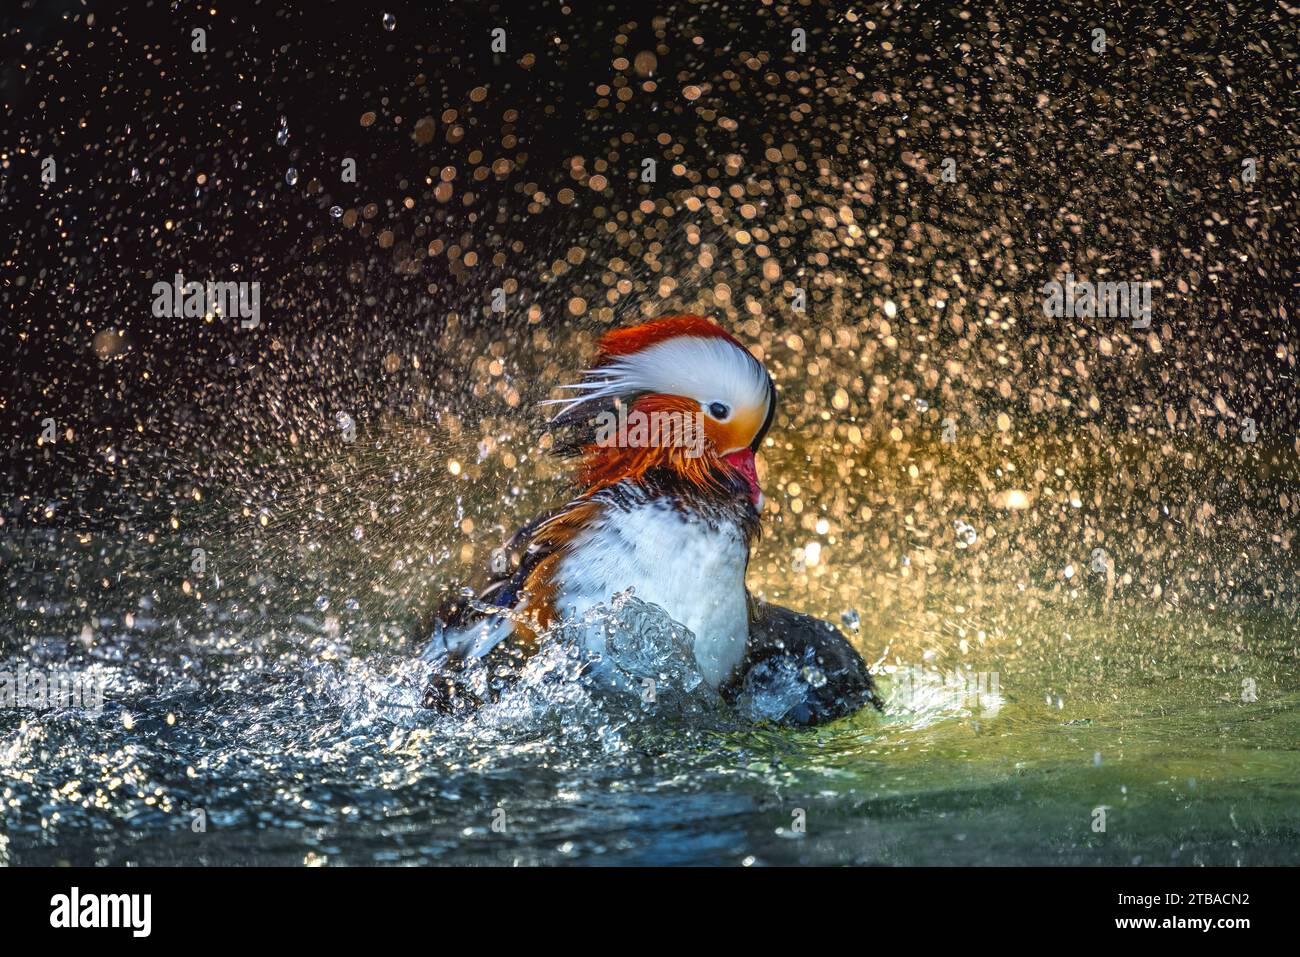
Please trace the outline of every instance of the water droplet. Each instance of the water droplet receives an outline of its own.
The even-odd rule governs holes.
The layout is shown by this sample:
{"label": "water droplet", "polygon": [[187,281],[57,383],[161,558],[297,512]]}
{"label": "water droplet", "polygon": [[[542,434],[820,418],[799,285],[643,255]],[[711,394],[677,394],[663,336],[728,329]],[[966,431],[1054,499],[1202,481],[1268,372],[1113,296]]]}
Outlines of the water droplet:
{"label": "water droplet", "polygon": [[286,172],[285,177],[286,183],[291,186],[296,185],[299,178],[299,173],[295,167],[290,167]]}
{"label": "water droplet", "polygon": [[330,208],[330,216],[335,219],[340,219],[343,215],[343,210],[341,206],[336,205]]}
{"label": "water droplet", "polygon": [[914,402],[914,406],[917,412],[922,413],[928,411],[930,407],[928,402],[922,398],[917,398]]}
{"label": "water droplet", "polygon": [[391,32],[396,28],[396,16],[390,13],[384,13],[382,16],[382,22],[384,29]]}
{"label": "water droplet", "polygon": [[281,126],[276,133],[276,141],[278,145],[283,146],[287,144],[289,137],[289,132],[287,127]]}

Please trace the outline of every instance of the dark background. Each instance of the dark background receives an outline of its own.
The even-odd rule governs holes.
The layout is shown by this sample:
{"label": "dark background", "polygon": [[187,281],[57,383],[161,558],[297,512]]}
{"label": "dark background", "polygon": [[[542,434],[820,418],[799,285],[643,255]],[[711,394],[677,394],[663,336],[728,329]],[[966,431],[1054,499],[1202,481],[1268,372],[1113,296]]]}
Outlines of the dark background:
{"label": "dark background", "polygon": [[[763,343],[790,395],[802,392],[802,370],[782,365],[792,276],[805,275],[815,304],[804,326],[828,329],[826,275],[845,276],[857,295],[905,300],[912,279],[941,283],[953,264],[972,263],[960,293],[968,301],[967,329],[982,324],[979,343],[937,321],[921,348],[971,352],[944,387],[1018,403],[1037,388],[1074,397],[1066,422],[1095,395],[1095,414],[1119,426],[1239,429],[1238,416],[1252,415],[1271,439],[1290,445],[1300,407],[1295,394],[1296,19],[1280,4],[1190,4],[1095,11],[1087,4],[868,4],[849,18],[834,4],[102,3],[53,0],[6,4],[3,79],[3,412],[18,492],[64,490],[87,476],[107,439],[231,451],[281,436],[304,409],[328,424],[336,407],[365,419],[416,405],[472,415],[519,415],[555,380],[537,362],[577,363],[560,345],[586,341],[581,332],[645,313],[699,307]],[[724,242],[729,231],[680,205],[689,190],[666,169],[677,156],[701,171],[703,185],[727,184],[727,154],[746,161],[742,178],[786,178],[815,194],[829,170],[841,179],[864,177],[889,245],[874,257],[889,274],[839,250],[823,253],[811,200],[791,212],[772,255],[784,264],[780,283],[734,267],[724,252],[709,272],[680,241],[686,221]],[[1153,278],[1162,351],[1118,327],[1115,360],[1077,373],[1085,349],[1078,323],[1045,322],[1037,315],[1038,287],[1069,268],[1079,277]],[[262,328],[240,331],[228,322],[201,323],[151,316],[152,284],[180,270],[189,278],[262,282]],[[757,320],[735,309],[709,309],[694,293],[717,275],[754,294],[766,308]],[[503,405],[473,362],[493,347],[517,367],[518,402]],[[53,468],[33,440],[47,415],[78,434]],[[615,253],[629,264],[630,291],[605,303],[606,275]],[[998,295],[1010,296],[1029,328],[984,320]],[[936,192],[939,156],[954,156],[962,173],[957,187]],[[634,179],[642,156],[659,156],[661,179],[652,188]],[[455,194],[445,203],[433,193],[442,168],[456,167]],[[1238,181],[1243,157],[1259,157],[1260,181],[1246,191]],[[1106,56],[1089,51],[1090,27],[1102,22],[1110,33]],[[675,214],[640,220],[635,207],[649,196]],[[60,164],[57,184],[39,183],[39,160],[51,154]],[[504,317],[489,312],[492,288],[505,284],[511,299]],[[643,51],[656,53],[653,70],[611,65]],[[808,30],[809,53],[794,54],[788,40],[794,25]],[[358,159],[359,183],[339,183],[339,160]],[[576,246],[586,257],[558,276],[552,266]],[[207,54],[191,53],[189,29],[207,28]],[[507,30],[508,53],[489,50],[493,27]],[[796,143],[801,154],[770,162],[765,151]],[[583,185],[602,161],[604,191]],[[584,294],[591,307],[575,318],[566,305]],[[687,84],[707,84],[697,104],[683,97]],[[911,355],[876,371],[905,375]],[[412,135],[421,118],[433,118],[431,137]],[[291,132],[286,146],[275,141],[280,116]],[[537,341],[537,329],[580,333]],[[579,194],[571,204],[555,201],[565,185]],[[681,280],[667,295],[658,284],[665,274]],[[383,364],[392,352],[407,357],[396,371]]]}

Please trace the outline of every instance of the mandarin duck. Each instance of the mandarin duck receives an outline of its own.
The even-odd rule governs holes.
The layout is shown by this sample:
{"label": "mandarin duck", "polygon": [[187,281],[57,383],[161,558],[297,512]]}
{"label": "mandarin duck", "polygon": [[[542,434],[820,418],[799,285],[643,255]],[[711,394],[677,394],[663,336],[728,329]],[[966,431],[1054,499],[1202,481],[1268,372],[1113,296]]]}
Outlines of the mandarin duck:
{"label": "mandarin duck", "polygon": [[[576,494],[566,505],[523,526],[501,550],[478,592],[468,590],[442,607],[422,657],[439,665],[425,697],[425,706],[446,714],[482,703],[546,640],[554,627],[631,590],[637,599],[659,607],[693,635],[692,651],[700,677],[732,703],[798,677],[799,694],[779,696],[778,712],[763,715],[786,724],[815,724],[856,711],[865,703],[881,708],[867,666],[847,639],[831,624],[761,601],[747,591],[745,576],[764,501],[754,459],[776,413],[777,392],[767,370],[737,339],[709,319],[688,315],[663,318],[607,333],[599,341],[596,361],[577,383],[563,387],[552,429],[563,437],[556,451],[576,458]],[[490,667],[489,681],[473,686],[463,675],[478,662]],[[587,648],[598,671],[603,648],[598,634]]]}

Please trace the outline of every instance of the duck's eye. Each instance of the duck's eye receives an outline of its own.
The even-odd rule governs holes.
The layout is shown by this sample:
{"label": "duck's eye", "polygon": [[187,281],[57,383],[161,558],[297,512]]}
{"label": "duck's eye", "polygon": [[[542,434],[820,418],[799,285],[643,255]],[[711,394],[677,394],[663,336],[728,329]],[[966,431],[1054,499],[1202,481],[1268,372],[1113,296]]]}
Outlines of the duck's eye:
{"label": "duck's eye", "polygon": [[717,420],[721,421],[725,421],[730,414],[730,409],[726,404],[719,402],[714,402],[709,405],[708,410],[710,415]]}

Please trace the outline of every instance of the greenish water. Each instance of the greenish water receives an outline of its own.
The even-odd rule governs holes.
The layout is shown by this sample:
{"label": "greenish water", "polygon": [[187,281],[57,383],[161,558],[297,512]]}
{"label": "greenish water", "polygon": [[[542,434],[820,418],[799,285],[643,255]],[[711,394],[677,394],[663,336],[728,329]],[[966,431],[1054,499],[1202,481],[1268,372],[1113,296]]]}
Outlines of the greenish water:
{"label": "greenish water", "polygon": [[[976,693],[979,679],[900,672],[884,682],[893,702],[885,717],[867,713],[812,731],[744,727],[725,717],[644,716],[553,688],[456,726],[389,707],[402,662],[374,655],[335,669],[318,664],[319,650],[258,661],[217,651],[148,662],[128,657],[105,669],[118,689],[98,720],[69,712],[5,716],[5,853],[10,863],[482,863],[1234,864],[1292,863],[1300,846],[1299,692],[1287,664],[1295,636],[1286,623],[1258,624],[1261,652],[1247,651],[1232,624],[1195,626],[1096,608],[1096,618],[1060,617],[1074,631],[1020,632],[1008,644],[1037,654],[988,654],[997,693]],[[1252,674],[1257,701],[1242,701],[1243,681]],[[206,830],[193,832],[194,810],[204,809]],[[1118,647],[1108,635],[1139,635]]]}
{"label": "greenish water", "polygon": [[1012,654],[998,664],[1000,699],[980,701],[972,678],[911,697],[918,710],[899,709],[882,721],[866,715],[791,739],[789,790],[782,803],[804,794],[811,805],[808,833],[790,844],[753,833],[762,859],[783,862],[1220,865],[1296,863],[1300,849],[1300,710],[1294,670],[1295,625],[1269,613],[1255,623],[1246,642],[1230,617],[1218,623],[1187,615],[1149,616],[1085,605],[1069,614],[1037,610],[1038,629],[1021,629],[1010,644],[1033,647],[1034,655]]}

